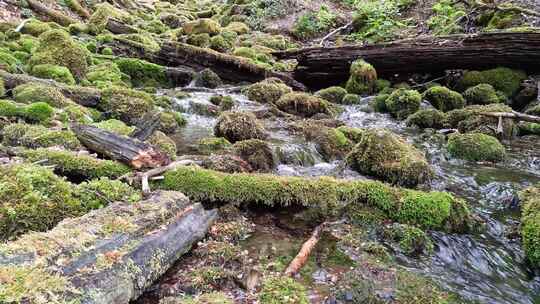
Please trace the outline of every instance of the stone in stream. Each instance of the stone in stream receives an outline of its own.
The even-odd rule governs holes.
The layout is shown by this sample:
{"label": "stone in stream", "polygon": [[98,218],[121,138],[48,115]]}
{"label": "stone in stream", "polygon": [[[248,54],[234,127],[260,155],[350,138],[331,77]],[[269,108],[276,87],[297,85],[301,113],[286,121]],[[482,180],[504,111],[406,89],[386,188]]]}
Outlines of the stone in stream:
{"label": "stone in stream", "polygon": [[74,302],[87,304],[108,303],[128,303],[136,298],[157,279],[179,258],[190,249],[192,244],[203,237],[218,214],[215,210],[204,210],[201,204],[190,203],[189,199],[180,192],[168,191],[157,191],[145,200],[135,203],[115,202],[104,208],[93,211],[81,217],[65,220],[49,232],[29,233],[14,241],[0,245],[0,281],[5,289],[2,290],[2,299],[8,303],[26,302],[31,303],[69,303]]}
{"label": "stone in stream", "polygon": [[267,135],[264,128],[260,122],[252,113],[242,112],[225,112],[220,115],[214,129],[215,136],[220,137],[224,137],[232,143],[239,141],[251,139],[265,139]]}

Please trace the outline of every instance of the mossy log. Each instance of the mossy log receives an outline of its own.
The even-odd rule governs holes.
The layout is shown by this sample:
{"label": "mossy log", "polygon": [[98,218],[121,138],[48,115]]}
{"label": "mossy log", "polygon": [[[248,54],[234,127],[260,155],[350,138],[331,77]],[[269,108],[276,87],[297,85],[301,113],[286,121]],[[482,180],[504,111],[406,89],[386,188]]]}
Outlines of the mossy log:
{"label": "mossy log", "polygon": [[2,276],[3,291],[2,295],[3,303],[83,303],[87,304],[110,303],[126,304],[135,299],[191,248],[192,244],[201,239],[216,218],[216,210],[205,210],[201,204],[193,204],[182,193],[169,191],[157,191],[147,199],[136,203],[116,202],[104,208],[93,211],[81,217],[65,220],[49,232],[29,233],[14,241],[0,245],[0,272]]}
{"label": "mossy log", "polygon": [[455,35],[440,37],[424,37],[371,45],[350,45],[339,47],[313,47],[288,51],[276,52],[272,54],[281,59],[298,59],[298,65],[294,73],[294,78],[308,86],[315,88],[326,87],[344,82],[349,76],[349,67],[354,60],[361,58],[372,64],[380,77],[391,76],[395,74],[420,73],[437,73],[449,69],[486,69],[501,66],[511,67],[533,71],[540,71],[540,32],[494,32],[466,35]]}
{"label": "mossy log", "polygon": [[124,163],[136,169],[145,168],[154,168],[164,166],[170,164],[170,159],[164,152],[149,144],[129,137],[123,136],[92,126],[87,125],[73,124],[71,128],[81,143],[89,149],[99,154]]}
{"label": "mossy log", "polygon": [[76,19],[70,17],[56,10],[50,8],[44,5],[42,1],[30,0],[26,0],[31,9],[37,13],[47,17],[63,26],[67,26],[71,24],[78,23]]}
{"label": "mossy log", "polygon": [[109,31],[115,34],[132,34],[140,32],[135,28],[129,25],[124,22],[117,20],[113,18],[108,18],[107,22],[106,27]]}
{"label": "mossy log", "polygon": [[83,106],[95,107],[99,103],[101,96],[100,91],[94,88],[77,86],[72,86],[51,80],[43,79],[22,74],[12,74],[2,70],[0,70],[0,78],[3,79],[4,83],[6,89],[11,90],[22,84],[29,83],[37,83],[58,88],[64,96]]}

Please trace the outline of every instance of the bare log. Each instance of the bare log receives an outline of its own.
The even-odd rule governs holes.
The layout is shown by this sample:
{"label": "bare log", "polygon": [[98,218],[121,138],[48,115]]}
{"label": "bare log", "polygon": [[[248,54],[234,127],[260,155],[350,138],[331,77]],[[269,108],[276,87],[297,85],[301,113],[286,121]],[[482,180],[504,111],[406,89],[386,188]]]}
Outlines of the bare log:
{"label": "bare log", "polygon": [[39,14],[43,15],[60,24],[64,26],[67,26],[71,24],[78,23],[76,19],[70,17],[56,10],[49,8],[44,5],[39,1],[33,0],[26,0],[31,9]]}
{"label": "bare log", "polygon": [[317,226],[313,231],[310,238],[303,244],[299,252],[295,257],[290,263],[286,269],[284,274],[288,276],[293,276],[300,271],[300,269],[304,266],[308,259],[310,254],[320,239],[322,232],[327,224],[328,223],[324,222]]}
{"label": "bare log", "polygon": [[[189,251],[192,245],[203,237],[217,216],[216,210],[205,210],[201,204],[193,204],[181,192],[157,191],[147,199],[136,203],[116,202],[78,218],[64,220],[51,231],[24,235],[16,241],[2,245],[4,250],[0,251],[0,269],[4,275],[2,283],[9,287],[10,282],[17,282],[18,292],[23,295],[22,303],[77,303],[94,304],[109,303],[126,304],[138,297],[185,253]],[[31,289],[36,279],[54,283],[45,288]]]}
{"label": "bare log", "polygon": [[396,74],[421,73],[439,73],[449,69],[483,69],[501,66],[507,66],[532,71],[540,71],[540,32],[493,32],[465,35],[455,35],[440,37],[423,37],[365,46],[361,45],[350,45],[338,47],[314,47],[297,50],[277,52],[272,53],[277,57],[283,59],[298,59],[298,65],[294,73],[294,78],[312,88],[325,87],[345,81],[348,77],[351,62],[359,58],[363,58],[374,66],[381,77],[388,77]]}
{"label": "bare log", "polygon": [[170,163],[170,159],[166,154],[150,144],[128,137],[119,135],[99,128],[87,125],[73,124],[71,128],[76,135],[80,142],[90,150],[110,158],[127,164],[136,169],[145,168],[154,168],[164,166]]}
{"label": "bare log", "polygon": [[23,74],[12,74],[0,69],[0,76],[4,81],[5,89],[11,90],[19,85],[32,82],[54,87],[60,90],[64,96],[81,105],[93,107],[97,105],[101,97],[101,94],[99,90],[93,88],[77,86],[71,86],[51,80],[43,79]]}
{"label": "bare log", "polygon": [[521,113],[514,111],[510,112],[493,112],[479,113],[480,115],[496,117],[501,118],[510,118],[515,120],[522,121],[537,123],[540,123],[540,117]]}

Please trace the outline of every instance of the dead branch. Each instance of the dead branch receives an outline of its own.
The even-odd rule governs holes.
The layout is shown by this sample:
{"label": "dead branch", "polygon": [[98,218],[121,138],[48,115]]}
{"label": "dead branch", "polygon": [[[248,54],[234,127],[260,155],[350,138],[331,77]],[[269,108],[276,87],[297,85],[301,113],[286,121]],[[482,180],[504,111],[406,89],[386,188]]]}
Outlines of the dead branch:
{"label": "dead branch", "polygon": [[303,244],[299,252],[295,257],[290,263],[284,273],[285,275],[289,276],[293,276],[300,271],[300,269],[304,266],[308,259],[310,254],[320,239],[322,233],[324,229],[328,223],[324,222],[317,226],[313,231],[310,238]]}
{"label": "dead branch", "polygon": [[487,4],[480,0],[476,0],[475,3],[478,6],[484,8],[496,10],[504,12],[514,12],[537,17],[540,17],[540,12],[539,12],[510,3],[506,2],[502,4],[498,5],[494,3],[492,4]]}
{"label": "dead branch", "polygon": [[514,111],[510,112],[493,112],[479,113],[479,115],[489,116],[493,117],[514,119],[519,121],[523,121],[536,123],[540,123],[540,117],[521,113]]}
{"label": "dead branch", "polygon": [[353,23],[353,21],[351,21],[345,25],[342,26],[334,30],[322,38],[319,44],[321,46],[323,46],[324,42],[331,37],[336,34],[346,29],[352,25]]}

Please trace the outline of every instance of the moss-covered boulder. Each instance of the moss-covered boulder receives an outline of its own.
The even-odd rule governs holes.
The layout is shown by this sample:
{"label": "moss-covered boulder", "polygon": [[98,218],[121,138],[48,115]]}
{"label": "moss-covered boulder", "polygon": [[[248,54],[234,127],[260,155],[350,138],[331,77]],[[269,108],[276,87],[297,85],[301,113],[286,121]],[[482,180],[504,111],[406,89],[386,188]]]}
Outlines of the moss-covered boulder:
{"label": "moss-covered boulder", "polygon": [[457,86],[462,90],[484,83],[493,86],[496,90],[501,91],[508,97],[511,97],[517,93],[520,87],[521,82],[527,78],[527,76],[523,71],[502,67],[492,69],[483,71],[469,71],[465,72],[462,78],[458,82]]}
{"label": "moss-covered boulder", "polygon": [[298,92],[291,92],[293,93],[288,93],[279,98],[275,103],[278,109],[287,113],[296,115],[304,117],[310,117],[320,113],[325,114],[330,114],[330,110],[329,105],[327,101],[319,97],[312,95],[308,93]]}
{"label": "moss-covered boulder", "polygon": [[221,33],[221,26],[215,21],[211,19],[207,18],[202,18],[197,20],[186,22],[183,26],[183,33],[187,35],[198,34],[203,34],[215,35]]}
{"label": "moss-covered boulder", "polygon": [[384,226],[381,232],[382,236],[385,241],[389,241],[398,245],[400,251],[407,255],[416,256],[423,254],[430,254],[433,250],[433,244],[430,238],[426,232],[419,228],[405,224],[394,223],[391,225]]}
{"label": "moss-covered boulder", "polygon": [[361,96],[356,94],[350,94],[348,93],[342,98],[341,103],[344,105],[350,105],[359,104],[361,101]]}
{"label": "moss-covered boulder", "polygon": [[469,104],[476,104],[483,105],[501,102],[497,93],[491,85],[487,84],[480,84],[469,88],[464,92],[464,96],[468,103]]}
{"label": "moss-covered boulder", "polygon": [[152,86],[163,87],[169,87],[170,83],[166,73],[165,67],[139,59],[131,58],[121,58],[114,61],[122,73],[129,75],[132,84],[136,87],[148,87]]}
{"label": "moss-covered boulder", "polygon": [[164,133],[160,131],[156,131],[147,141],[151,144],[155,146],[166,154],[169,158],[173,160],[176,159],[177,149],[176,143],[169,137]]}
{"label": "moss-covered boulder", "polygon": [[406,142],[402,138],[388,130],[382,129],[373,129],[363,133],[360,141],[353,149],[347,158],[348,163],[356,170],[361,173],[377,177],[392,184],[411,187],[429,181],[432,176],[432,170],[423,153]]}
{"label": "moss-covered boulder", "polygon": [[281,81],[280,79],[274,78],[267,78],[267,79],[251,85],[246,88],[243,92],[249,99],[261,103],[275,103],[278,99],[284,95],[292,92],[292,89]]}
{"label": "moss-covered boulder", "polygon": [[113,62],[102,62],[104,63],[97,64],[90,67],[86,76],[88,81],[93,85],[99,88],[105,88],[109,86],[130,86],[130,79],[127,75],[122,73],[117,64]]}
{"label": "moss-covered boulder", "polygon": [[419,92],[415,90],[401,89],[397,89],[389,95],[384,102],[387,110],[395,117],[399,119],[404,119],[419,110],[422,99],[422,97]]}
{"label": "moss-covered boulder", "polygon": [[240,35],[247,34],[250,30],[249,26],[246,24],[242,22],[238,22],[234,21],[230,23],[223,29],[226,31],[231,31],[236,33]]}
{"label": "moss-covered boulder", "polygon": [[528,262],[535,268],[540,268],[540,184],[536,184],[520,192],[519,196],[523,203],[522,207],[521,224],[522,245]]}
{"label": "moss-covered boulder", "polygon": [[473,161],[490,161],[495,162],[503,160],[506,155],[505,148],[495,137],[480,133],[468,133],[466,134],[454,134],[449,137],[447,147],[448,151],[452,156],[463,159]]}
{"label": "moss-covered boulder", "polygon": [[200,153],[205,154],[209,154],[225,150],[231,147],[232,145],[228,140],[222,137],[207,137],[209,138],[204,138],[199,140],[197,144],[197,149]]}
{"label": "moss-covered boulder", "polygon": [[497,134],[498,125],[498,118],[482,115],[479,113],[494,112],[509,112],[513,111],[510,107],[499,103],[484,105],[476,105],[468,106],[462,109],[457,109],[446,113],[445,118],[445,127],[456,128],[462,133],[469,133],[473,132],[478,133],[482,133],[493,136],[501,136],[506,139],[510,139],[516,135],[517,131],[516,123],[512,120],[508,119],[504,119],[502,125],[503,134]]}
{"label": "moss-covered boulder", "polygon": [[67,149],[75,150],[81,147],[80,142],[72,131],[67,130],[49,129],[40,125],[30,125],[18,123],[14,124],[11,124],[5,127],[2,131],[3,143],[9,146],[21,146],[29,148],[51,147],[56,146],[61,146]]}
{"label": "moss-covered boulder", "polygon": [[130,18],[128,14],[116,8],[112,5],[105,2],[97,5],[93,13],[88,21],[89,29],[93,34],[98,34],[105,30],[110,17],[121,21],[128,22]]}
{"label": "moss-covered boulder", "polygon": [[222,34],[211,37],[209,42],[210,48],[214,50],[222,53],[226,53],[228,50],[232,49],[233,45],[232,42],[227,39],[222,35],[220,35]]}
{"label": "moss-covered boulder", "polygon": [[247,162],[251,166],[252,170],[259,172],[269,172],[273,170],[276,164],[275,163],[273,154],[272,149],[268,143],[262,140],[256,139],[250,139],[236,142],[232,148],[235,154]]}
{"label": "moss-covered boulder", "polygon": [[118,180],[105,177],[100,177],[95,179],[78,184],[76,188],[76,196],[80,201],[86,210],[98,209],[107,206],[109,203],[121,201],[134,203],[141,200],[141,195],[139,191],[124,183]]}
{"label": "moss-covered boulder", "polygon": [[355,132],[350,130],[360,130],[355,128],[332,128],[316,123],[307,122],[299,124],[299,126],[306,139],[315,143],[317,151],[319,152],[326,161],[331,161],[344,158],[354,145],[355,141],[349,137]]}
{"label": "moss-covered boulder", "polygon": [[54,117],[55,111],[49,104],[42,102],[37,102],[25,106],[21,108],[21,116],[25,118],[26,121],[33,123],[44,123],[49,121]]}
{"label": "moss-covered boulder", "polygon": [[14,54],[7,50],[3,49],[0,48],[0,69],[3,69],[9,72],[13,73],[17,72],[17,68],[21,63],[14,55]]}
{"label": "moss-covered boulder", "polygon": [[438,110],[434,109],[424,109],[418,111],[411,115],[407,118],[406,123],[409,126],[416,126],[420,128],[429,128],[440,129],[444,127],[444,123],[445,115],[444,113]]}
{"label": "moss-covered boulder", "polygon": [[153,109],[153,100],[151,96],[144,92],[122,87],[116,87],[112,86],[106,88],[101,91],[101,98],[98,107],[103,111],[109,112],[113,118],[119,119],[129,124],[135,124],[147,113]]}
{"label": "moss-covered boulder", "polygon": [[21,33],[31,35],[36,37],[43,33],[52,29],[51,26],[47,23],[33,18],[26,21],[21,29]]}
{"label": "moss-covered boulder", "polygon": [[361,95],[364,94],[369,94],[374,92],[377,78],[377,74],[375,69],[372,65],[361,59],[358,59],[351,64],[350,71],[350,76],[346,84],[346,89],[348,93],[357,94]]}
{"label": "moss-covered boulder", "polygon": [[327,101],[332,103],[341,104],[346,94],[347,96],[347,90],[341,87],[337,86],[333,86],[317,91],[314,96],[317,96]]}
{"label": "moss-covered boulder", "polygon": [[423,98],[429,102],[437,109],[443,112],[446,112],[455,109],[463,108],[465,105],[465,100],[461,94],[457,92],[442,86],[434,86],[426,90],[423,94]]}
{"label": "moss-covered boulder", "polygon": [[28,83],[17,86],[13,91],[13,96],[15,101],[22,103],[28,104],[38,102],[44,102],[54,107],[58,108],[62,108],[71,104],[73,104],[73,102],[65,97],[61,92],[61,91],[54,87],[41,84],[33,83]]}
{"label": "moss-covered boulder", "polygon": [[224,138],[233,143],[244,140],[253,139],[265,139],[267,135],[265,130],[261,123],[252,113],[242,112],[224,112],[219,116],[214,129],[215,136]]}
{"label": "moss-covered boulder", "polygon": [[119,120],[113,119],[108,119],[110,120],[99,121],[101,122],[93,123],[92,125],[99,128],[115,133],[119,135],[129,136],[135,129],[135,127],[129,126],[127,125],[123,122]]}
{"label": "moss-covered boulder", "polygon": [[210,69],[206,69],[202,70],[197,76],[195,80],[195,85],[198,86],[210,88],[217,88],[217,87],[222,85],[223,83],[220,77],[214,72]]}
{"label": "moss-covered boulder", "polygon": [[89,56],[88,51],[71,38],[68,33],[67,33],[62,30],[52,30],[45,32],[39,36],[39,46],[33,53],[28,62],[29,66],[33,69],[35,66],[43,64],[51,64],[68,68],[75,79],[80,80],[84,78],[87,72]]}
{"label": "moss-covered boulder", "polygon": [[75,81],[69,69],[63,66],[54,65],[48,64],[42,64],[40,65],[36,65],[32,68],[31,73],[32,75],[37,77],[46,79],[50,79],[70,85],[74,85]]}

